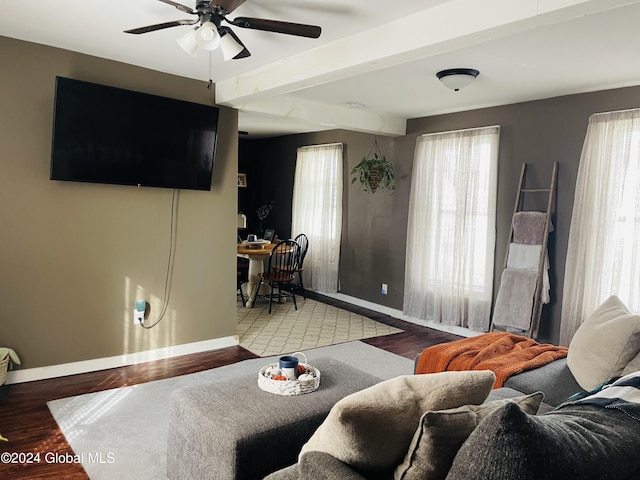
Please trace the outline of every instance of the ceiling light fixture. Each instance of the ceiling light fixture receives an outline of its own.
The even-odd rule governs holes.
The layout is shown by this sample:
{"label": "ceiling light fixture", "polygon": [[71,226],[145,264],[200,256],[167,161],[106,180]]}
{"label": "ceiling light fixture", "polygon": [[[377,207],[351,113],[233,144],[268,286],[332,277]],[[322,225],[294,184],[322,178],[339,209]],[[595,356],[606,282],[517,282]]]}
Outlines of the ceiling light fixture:
{"label": "ceiling light fixture", "polygon": [[204,22],[201,26],[193,30],[191,30],[183,36],[177,39],[178,44],[188,53],[193,56],[195,56],[199,49],[210,51],[217,49],[221,43],[221,38],[214,23],[210,22]]}
{"label": "ceiling light fixture", "polygon": [[200,48],[208,51],[212,51],[216,49],[220,46],[220,36],[216,27],[214,23],[210,22],[204,22],[201,27],[196,30],[196,40]]}
{"label": "ceiling light fixture", "polygon": [[478,70],[467,68],[454,68],[440,71],[436,74],[437,78],[447,87],[455,91],[458,91],[471,83],[479,74]]}
{"label": "ceiling light fixture", "polygon": [[237,42],[235,38],[228,31],[224,31],[221,35],[220,40],[220,47],[224,60],[227,61],[232,59],[241,53],[245,49],[244,46]]}
{"label": "ceiling light fixture", "polygon": [[200,47],[199,46],[196,40],[196,30],[189,30],[186,34],[181,37],[177,38],[177,43],[188,53],[193,56],[195,56]]}

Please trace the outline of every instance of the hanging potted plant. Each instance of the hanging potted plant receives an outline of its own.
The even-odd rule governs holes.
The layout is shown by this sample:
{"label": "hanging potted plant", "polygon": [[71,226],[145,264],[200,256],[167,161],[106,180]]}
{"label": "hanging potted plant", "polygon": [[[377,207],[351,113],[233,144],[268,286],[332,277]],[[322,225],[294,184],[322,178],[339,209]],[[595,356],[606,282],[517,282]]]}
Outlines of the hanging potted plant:
{"label": "hanging potted plant", "polygon": [[381,189],[394,190],[394,177],[393,166],[381,153],[376,139],[369,154],[362,158],[362,160],[352,169],[351,174],[354,175],[351,181],[352,184],[359,180],[364,191],[374,193],[379,188]]}

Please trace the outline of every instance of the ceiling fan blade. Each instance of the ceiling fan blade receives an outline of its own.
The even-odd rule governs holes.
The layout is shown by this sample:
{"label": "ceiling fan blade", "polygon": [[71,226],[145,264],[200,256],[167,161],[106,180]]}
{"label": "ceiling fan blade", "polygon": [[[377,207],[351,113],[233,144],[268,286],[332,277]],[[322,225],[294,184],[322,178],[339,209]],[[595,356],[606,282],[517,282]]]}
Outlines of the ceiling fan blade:
{"label": "ceiling fan blade", "polygon": [[321,33],[321,27],[318,26],[287,22],[272,20],[243,17],[238,17],[229,23],[239,27],[266,31],[299,36],[313,38],[318,38]]}
{"label": "ceiling fan blade", "polygon": [[194,14],[198,13],[186,6],[178,3],[171,0],[157,0],[162,2],[173,6],[184,13]]}
{"label": "ceiling fan blade", "polygon": [[243,49],[242,51],[233,57],[233,59],[237,59],[246,58],[252,55],[251,54],[243,43],[239,38],[230,28],[222,25],[219,29],[220,36],[228,35],[227,34],[231,36]]}
{"label": "ceiling fan blade", "polygon": [[158,24],[142,27],[132,29],[124,31],[124,33],[137,34],[141,34],[182,25],[193,25],[198,23],[199,19],[189,20],[179,20]]}
{"label": "ceiling fan blade", "polygon": [[225,14],[229,14],[245,2],[247,0],[211,0],[209,7],[214,11],[216,6],[223,10],[224,10]]}

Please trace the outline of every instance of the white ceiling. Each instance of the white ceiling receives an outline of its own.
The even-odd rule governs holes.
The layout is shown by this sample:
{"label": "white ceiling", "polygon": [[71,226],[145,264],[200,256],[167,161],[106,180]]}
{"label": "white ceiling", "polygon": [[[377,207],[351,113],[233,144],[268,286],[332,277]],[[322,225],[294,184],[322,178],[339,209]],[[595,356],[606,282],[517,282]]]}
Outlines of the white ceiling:
{"label": "white ceiling", "polygon": [[[42,4],[26,4],[21,0],[1,0],[0,5],[0,35],[45,44],[199,80],[215,82],[217,102],[240,110],[239,129],[258,137],[340,128],[386,135],[403,135],[407,119],[476,108],[640,84],[640,35],[637,26],[640,15],[640,0],[396,0],[391,4],[385,0],[247,0],[228,17],[246,16],[320,25],[324,31],[318,40],[232,27],[252,54],[250,58],[224,62],[220,52],[199,52],[195,58],[185,53],[174,41],[191,27],[183,26],[140,35],[122,34],[126,29],[191,17],[158,0],[113,0],[101,2],[85,0],[48,0]],[[476,68],[482,73],[470,86],[456,93],[447,89],[434,76],[438,70],[456,67]],[[181,2],[195,9],[195,0]]]}

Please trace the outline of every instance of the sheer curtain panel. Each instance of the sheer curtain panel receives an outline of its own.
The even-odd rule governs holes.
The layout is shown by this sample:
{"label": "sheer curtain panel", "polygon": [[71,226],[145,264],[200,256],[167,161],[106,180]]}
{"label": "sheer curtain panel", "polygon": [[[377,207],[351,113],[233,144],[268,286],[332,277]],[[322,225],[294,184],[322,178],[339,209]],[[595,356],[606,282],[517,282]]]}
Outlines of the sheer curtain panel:
{"label": "sheer curtain panel", "polygon": [[336,293],[338,288],[338,275],[342,219],[343,163],[342,144],[323,145],[301,147],[297,151],[292,210],[292,238],[304,232],[309,240],[309,246],[304,265],[305,286],[312,290],[324,293]]}
{"label": "sheer curtain panel", "polygon": [[591,115],[582,151],[577,177],[565,270],[560,337],[560,344],[568,345],[579,326],[602,302],[612,295],[617,295],[630,311],[640,313],[640,109]]}
{"label": "sheer curtain panel", "polygon": [[425,135],[417,139],[412,176],[408,222],[403,311],[408,315],[438,323],[467,327],[477,331],[486,331],[489,327],[492,297],[495,239],[495,223],[499,126]]}

